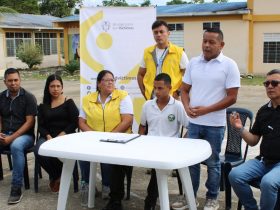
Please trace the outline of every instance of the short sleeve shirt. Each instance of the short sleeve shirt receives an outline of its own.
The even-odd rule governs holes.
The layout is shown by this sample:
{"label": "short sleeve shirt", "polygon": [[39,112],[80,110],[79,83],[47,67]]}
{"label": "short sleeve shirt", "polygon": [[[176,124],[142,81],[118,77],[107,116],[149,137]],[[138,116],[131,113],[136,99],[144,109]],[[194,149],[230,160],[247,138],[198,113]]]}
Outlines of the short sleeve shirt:
{"label": "short sleeve shirt", "polygon": [[265,161],[265,163],[273,163],[280,162],[280,110],[280,106],[279,106],[275,108],[272,107],[271,103],[268,103],[260,108],[257,113],[255,121],[251,130],[251,133],[262,137],[262,139],[260,147],[260,156],[264,157]]}
{"label": "short sleeve shirt", "polygon": [[[9,93],[8,90],[2,92],[0,96],[0,111],[2,127],[2,132],[6,133],[13,132],[17,131],[26,121],[26,116],[36,116],[37,114],[37,105],[36,98],[32,94],[25,90],[26,89],[21,88],[18,95],[13,99],[9,97]],[[31,128],[26,134],[34,135],[34,128]]]}
{"label": "short sleeve shirt", "polygon": [[181,101],[176,100],[170,95],[170,99],[167,105],[161,110],[159,108],[156,102],[156,98],[146,101],[143,107],[141,117],[141,125],[146,126],[146,122],[148,125],[148,135],[162,136],[175,137],[179,137],[180,133],[179,131],[181,126],[187,127],[189,122],[188,117]]}
{"label": "short sleeve shirt", "polygon": [[[240,87],[240,73],[236,62],[220,53],[218,57],[209,61],[205,60],[203,55],[193,58],[187,66],[187,70],[184,75],[183,80],[184,83],[191,85],[190,96],[190,107],[201,106],[209,106],[218,102],[222,100],[226,97],[226,93],[227,89]],[[213,112],[200,116],[196,118],[190,118],[190,122],[196,124],[200,125],[213,126],[225,126],[226,122],[226,109]]]}

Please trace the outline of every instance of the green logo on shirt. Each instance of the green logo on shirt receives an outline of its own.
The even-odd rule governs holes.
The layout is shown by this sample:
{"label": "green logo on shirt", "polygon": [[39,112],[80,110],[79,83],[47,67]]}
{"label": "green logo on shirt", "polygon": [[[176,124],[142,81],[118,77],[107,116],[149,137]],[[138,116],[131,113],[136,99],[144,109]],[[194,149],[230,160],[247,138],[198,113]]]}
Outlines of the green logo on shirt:
{"label": "green logo on shirt", "polygon": [[168,120],[170,121],[174,121],[175,120],[175,116],[173,114],[169,114],[171,115],[168,115]]}

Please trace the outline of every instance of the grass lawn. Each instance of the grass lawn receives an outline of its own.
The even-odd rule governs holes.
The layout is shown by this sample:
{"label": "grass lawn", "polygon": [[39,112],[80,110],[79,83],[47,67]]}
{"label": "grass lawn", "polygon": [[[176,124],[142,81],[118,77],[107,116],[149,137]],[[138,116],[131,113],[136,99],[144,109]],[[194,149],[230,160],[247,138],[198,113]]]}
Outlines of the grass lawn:
{"label": "grass lawn", "polygon": [[20,71],[21,77],[24,80],[46,80],[46,78],[50,75],[54,73],[56,73],[62,77],[64,81],[65,80],[79,80],[80,78],[79,71],[77,71],[72,75],[71,76],[68,72],[64,71],[62,67],[53,67],[49,68],[46,68],[38,70],[22,70]]}
{"label": "grass lawn", "polygon": [[265,76],[255,76],[252,78],[245,77],[241,79],[241,85],[253,85],[251,86],[261,85],[262,87],[264,80],[265,82]]}
{"label": "grass lawn", "polygon": [[[22,79],[26,80],[30,79],[39,80],[45,80],[48,76],[49,75],[58,71],[64,80],[79,80],[79,71],[75,72],[74,75],[70,75],[70,74],[64,71],[63,71],[62,67],[55,67],[51,68],[47,68],[38,70],[28,71],[21,71],[21,73]],[[265,76],[255,76],[251,77],[249,76],[245,76],[241,78],[241,85],[250,85],[254,86],[259,85],[264,85],[262,84],[265,80]]]}

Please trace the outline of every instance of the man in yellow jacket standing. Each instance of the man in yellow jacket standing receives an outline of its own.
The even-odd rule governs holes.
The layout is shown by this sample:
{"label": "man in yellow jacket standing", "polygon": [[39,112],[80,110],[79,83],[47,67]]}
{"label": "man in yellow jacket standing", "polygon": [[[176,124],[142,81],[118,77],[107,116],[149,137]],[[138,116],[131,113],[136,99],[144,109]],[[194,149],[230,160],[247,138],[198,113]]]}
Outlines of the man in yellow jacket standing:
{"label": "man in yellow jacket standing", "polygon": [[183,76],[188,62],[188,58],[186,54],[182,48],[177,46],[173,44],[168,40],[170,33],[167,23],[161,20],[157,20],[152,24],[152,28],[153,34],[156,44],[145,49],[142,61],[141,60],[140,66],[137,77],[138,84],[142,93],[146,100],[148,100],[154,97],[153,88],[153,83],[156,76],[161,73],[167,73],[171,77],[172,83],[172,88],[171,92],[174,98],[178,100],[180,86],[181,86]]}

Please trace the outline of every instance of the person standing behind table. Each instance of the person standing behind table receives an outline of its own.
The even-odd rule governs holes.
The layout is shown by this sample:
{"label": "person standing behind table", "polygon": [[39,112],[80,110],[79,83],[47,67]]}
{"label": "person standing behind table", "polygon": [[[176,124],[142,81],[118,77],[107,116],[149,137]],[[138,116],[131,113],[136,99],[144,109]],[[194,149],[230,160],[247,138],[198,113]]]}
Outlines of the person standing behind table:
{"label": "person standing behind table", "polygon": [[141,60],[140,66],[137,77],[138,84],[142,94],[146,100],[148,100],[154,97],[153,87],[154,80],[157,74],[163,73],[167,73],[171,77],[172,83],[172,87],[171,92],[174,98],[177,99],[179,98],[180,90],[179,90],[182,82],[182,78],[184,74],[188,60],[187,56],[183,49],[173,44],[168,40],[170,33],[168,25],[165,21],[160,20],[156,20],[152,25],[152,29],[154,38],[156,42],[156,45],[151,46],[145,49],[142,61]]}
{"label": "person standing behind table", "polygon": [[10,196],[8,200],[8,204],[14,204],[20,202],[22,198],[22,192],[21,190],[24,173],[25,159],[25,150],[26,150],[34,145],[34,133],[35,117],[37,113],[37,103],[35,97],[30,93],[21,87],[21,80],[20,76],[19,71],[13,68],[10,68],[5,71],[4,76],[4,82],[8,90],[3,91],[0,95],[0,150],[7,150],[7,149],[11,151],[13,168],[12,176],[11,189]]}
{"label": "person standing behind table", "polygon": [[40,164],[49,175],[50,182],[49,185],[51,192],[59,192],[60,180],[62,169],[63,164],[58,158],[43,156],[39,155],[38,152],[41,145],[45,142],[51,140],[56,137],[61,136],[72,133],[74,133],[78,126],[78,118],[79,112],[73,100],[63,95],[63,82],[61,77],[55,74],[52,74],[47,78],[44,90],[43,103],[39,105],[38,110],[38,129],[40,137],[36,144],[34,154]]}
{"label": "person standing behind table", "polygon": [[241,136],[250,146],[254,146],[258,144],[261,139],[260,150],[260,154],[255,159],[249,160],[232,170],[229,175],[229,180],[233,189],[246,210],[257,210],[259,209],[256,201],[253,196],[252,190],[250,187],[249,182],[253,180],[260,180],[260,188],[261,192],[260,201],[260,210],[274,210],[278,197],[280,185],[280,116],[280,69],[275,69],[268,72],[264,84],[266,91],[266,93],[270,101],[258,110],[254,124],[251,130],[249,132],[243,127],[238,113],[230,116],[230,121],[233,126],[239,130]]}
{"label": "person standing behind table", "polygon": [[[212,154],[205,162],[207,166],[207,171],[208,175],[206,183],[207,192],[206,193],[206,201],[204,206],[204,210],[216,210],[220,207],[217,199],[219,191],[220,177],[220,163],[219,154],[221,150],[221,146],[224,135],[226,120],[226,108],[235,103],[237,99],[238,90],[240,86],[240,75],[238,67],[235,61],[223,55],[222,50],[224,46],[223,35],[221,29],[209,28],[203,33],[202,50],[203,54],[190,60],[187,69],[189,70],[185,73],[181,89],[181,98],[187,113],[190,118],[190,123],[188,131],[188,138],[201,139],[205,139],[210,143],[212,150]],[[200,178],[200,163],[190,167],[190,171],[195,197],[196,197],[199,186]],[[183,201],[181,205],[186,206]]]}
{"label": "person standing behind table", "polygon": [[[102,70],[97,77],[97,91],[85,96],[82,101],[82,109],[80,109],[79,122],[79,128],[83,131],[92,131],[115,132],[132,133],[131,129],[133,120],[133,106],[131,98],[126,91],[115,89],[115,79],[113,73],[107,70]],[[108,198],[111,189],[109,204],[104,209],[122,209],[122,206],[120,202],[124,195],[123,183],[124,173],[122,166],[101,163],[102,187],[102,198],[104,199]],[[89,179],[89,162],[85,161],[80,161],[81,172],[82,174],[82,179],[88,187]],[[123,188],[120,194],[114,194],[115,184],[118,185],[117,188]],[[115,179],[119,180],[118,177],[122,177],[122,182],[115,182]]]}
{"label": "person standing behind table", "polygon": [[[155,97],[153,100],[148,100],[144,105],[142,110],[141,121],[139,128],[139,134],[144,135],[148,129],[147,135],[157,136],[180,137],[180,126],[188,127],[188,118],[183,106],[183,105],[180,101],[176,100],[170,95],[170,91],[172,88],[171,83],[171,79],[169,75],[164,73],[161,73],[155,77],[154,85],[154,89]],[[144,210],[154,210],[158,196],[158,189],[155,169],[152,169],[150,181],[147,190],[147,197],[146,195]]]}

